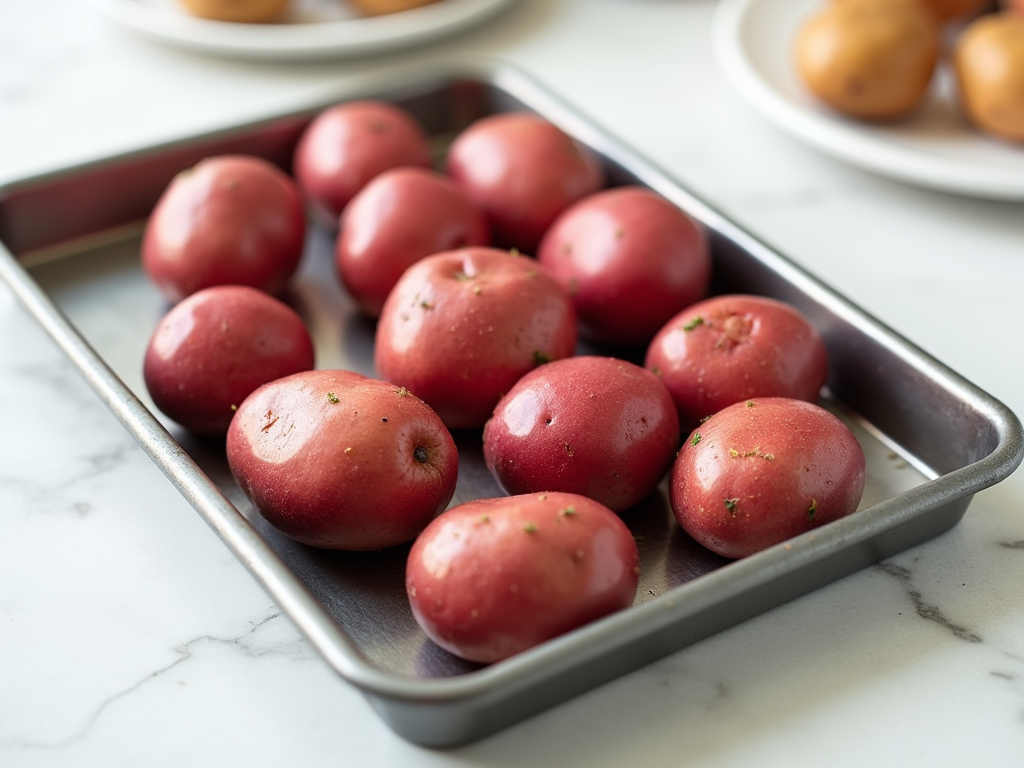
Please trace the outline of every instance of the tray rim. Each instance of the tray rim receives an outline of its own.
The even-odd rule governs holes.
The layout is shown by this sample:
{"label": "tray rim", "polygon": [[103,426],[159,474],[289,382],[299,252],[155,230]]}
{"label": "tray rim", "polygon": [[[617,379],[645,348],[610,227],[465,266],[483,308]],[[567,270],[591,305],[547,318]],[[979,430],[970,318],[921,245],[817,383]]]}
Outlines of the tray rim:
{"label": "tray rim", "polygon": [[386,87],[391,90],[454,80],[479,80],[520,99],[635,174],[642,183],[700,215],[740,245],[753,252],[808,295],[822,299],[860,327],[871,328],[873,339],[904,361],[958,395],[959,399],[989,420],[999,440],[987,456],[824,527],[707,574],[656,597],[494,665],[448,678],[416,679],[389,673],[371,664],[336,621],[143,404],[110,369],[9,250],[0,242],[0,273],[29,312],[53,338],[123,425],[337,673],[367,695],[425,705],[474,699],[501,689],[524,688],[556,668],[579,665],[658,627],[665,627],[723,597],[821,560],[854,542],[905,523],[939,504],[961,500],[1008,477],[1024,458],[1024,431],[1018,418],[1002,403],[956,373],[688,191],[685,186],[595,124],[533,78],[508,64],[476,60],[440,65],[424,75],[402,68],[354,81],[298,109],[0,184],[0,201],[16,190],[211,139],[229,137],[275,121],[311,115],[325,106]]}

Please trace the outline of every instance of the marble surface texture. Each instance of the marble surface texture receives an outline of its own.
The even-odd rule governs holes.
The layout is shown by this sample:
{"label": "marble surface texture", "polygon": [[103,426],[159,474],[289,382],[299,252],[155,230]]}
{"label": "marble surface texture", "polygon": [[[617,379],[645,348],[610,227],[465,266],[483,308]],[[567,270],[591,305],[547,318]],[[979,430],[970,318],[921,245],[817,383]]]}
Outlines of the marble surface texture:
{"label": "marble surface texture", "polygon": [[[166,765],[573,766],[1019,766],[1024,760],[1024,478],[1020,472],[976,497],[964,520],[950,532],[475,744],[446,752],[413,747],[390,732],[358,692],[338,679],[115,420],[4,284],[0,288],[0,766]],[[732,91],[715,64],[709,32],[715,5],[709,0],[524,0],[493,23],[452,40],[412,51],[351,61],[287,64],[232,61],[165,48],[116,28],[81,0],[0,1],[0,183],[286,110],[362,74],[399,64],[440,61],[454,54],[485,55],[521,66],[747,228],[1019,413],[1024,413],[1024,346],[1019,329],[1024,281],[1024,206],[943,195],[873,177],[821,156],[766,123]]]}

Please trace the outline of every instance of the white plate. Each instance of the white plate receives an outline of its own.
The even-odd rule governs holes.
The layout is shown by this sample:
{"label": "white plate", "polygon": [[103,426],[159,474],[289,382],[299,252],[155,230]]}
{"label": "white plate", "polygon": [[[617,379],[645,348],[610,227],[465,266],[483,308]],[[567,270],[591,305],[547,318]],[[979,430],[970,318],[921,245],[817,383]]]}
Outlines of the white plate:
{"label": "white plate", "polygon": [[844,119],[816,104],[801,85],[792,62],[793,39],[802,21],[822,5],[825,0],[721,0],[716,12],[714,31],[716,53],[726,76],[755,109],[787,131],[821,151],[872,172],[916,185],[977,197],[1007,200],[1024,200],[1024,146],[1013,146],[987,137],[971,128],[957,110],[950,76],[945,68],[939,73],[927,103],[910,119],[880,127]]}
{"label": "white plate", "polygon": [[486,20],[516,0],[444,0],[412,10],[376,17],[361,17],[342,0],[295,0],[280,24],[242,24],[206,20],[192,16],[175,0],[92,0],[93,5],[111,19],[138,33],[174,45],[204,52],[241,58],[286,60],[353,57],[404,48],[454,34]]}

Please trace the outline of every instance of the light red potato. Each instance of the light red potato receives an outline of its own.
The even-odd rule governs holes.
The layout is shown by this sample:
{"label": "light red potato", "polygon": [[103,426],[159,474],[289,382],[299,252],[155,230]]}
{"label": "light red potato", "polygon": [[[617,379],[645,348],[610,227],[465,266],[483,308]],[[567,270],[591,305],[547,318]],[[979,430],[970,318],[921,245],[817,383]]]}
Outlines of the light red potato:
{"label": "light red potato", "polygon": [[815,404],[784,398],[758,398],[730,406],[716,414],[691,433],[680,452],[671,474],[670,497],[674,514],[687,533],[710,550],[730,558],[744,557],[857,511],[865,480],[865,459],[861,447],[847,427],[837,418]]}
{"label": "light red potato", "polygon": [[600,189],[604,184],[603,168],[595,155],[545,119],[526,111],[492,115],[476,121],[455,138],[447,157],[447,172],[454,177],[473,203],[488,215],[496,244],[534,254],[544,233],[562,211],[572,203]]}
{"label": "light red potato", "polygon": [[238,406],[258,387],[272,380],[314,368],[314,349],[309,333],[298,314],[285,304],[259,290],[243,286],[219,286],[202,290],[182,300],[160,321],[148,344],[144,360],[144,378],[148,391],[159,410],[190,431],[199,434],[225,434]]}
{"label": "light red potato", "polygon": [[401,167],[381,173],[355,196],[342,214],[340,231],[336,246],[336,263],[342,282],[367,316],[378,317],[388,294],[408,267],[426,256],[467,246],[485,246],[490,243],[489,230],[485,217],[466,197],[451,179],[429,170],[415,167]]}
{"label": "light red potato", "polygon": [[458,469],[458,453],[449,432],[426,404],[400,387],[345,371],[311,371],[279,379],[260,388],[242,403],[226,435],[229,466],[240,487],[269,522],[295,540],[317,547],[350,550],[376,550],[412,540],[448,504],[454,492]]}
{"label": "light red potato", "polygon": [[570,294],[579,319],[581,336],[603,343],[623,345],[649,343],[654,334],[678,312],[706,296],[711,278],[711,257],[704,231],[676,206],[655,193],[640,187],[623,187],[596,193],[574,204],[561,214],[544,236],[537,255]]}
{"label": "light red potato", "polygon": [[248,285],[271,293],[281,293],[301,260],[305,235],[305,220],[299,193],[290,177],[268,162],[255,157],[232,155],[208,158],[176,176],[161,197],[147,223],[142,242],[142,264],[149,277],[173,303],[197,291],[217,285]]}
{"label": "light red potato", "polygon": [[429,167],[431,159],[427,138],[423,130],[409,113],[396,105],[376,100],[362,100],[340,104],[324,110],[312,120],[300,138],[294,154],[293,171],[300,187],[315,216],[325,224],[336,224],[339,215],[351,199],[371,180],[384,171],[401,166]]}
{"label": "light red potato", "polygon": [[827,351],[819,333],[800,312],[788,304],[763,297],[740,295],[718,296],[695,304],[677,315],[656,335],[647,351],[645,367],[661,377],[676,404],[684,432],[700,420],[734,403],[754,397],[778,396],[815,401],[828,375]]}
{"label": "light red potato", "polygon": [[489,470],[508,493],[519,494],[543,491],[565,491],[590,497],[618,512],[629,508],[649,495],[663,478],[675,456],[679,438],[678,418],[671,396],[657,377],[643,368],[621,360],[604,357],[572,357],[546,364],[525,375],[500,401],[483,432],[484,457]]}
{"label": "light red potato", "polygon": [[576,342],[576,320],[568,295],[534,259],[491,248],[467,248],[429,256],[408,268],[387,298],[376,330],[375,363],[381,377],[410,390],[433,408],[450,429],[483,427],[501,397],[524,375],[543,363],[573,355]]}
{"label": "light red potato", "polygon": [[448,651],[468,660],[484,663],[496,662],[633,604],[639,577],[639,561],[636,545],[627,527],[612,511],[590,499],[572,494],[549,493],[481,500],[460,505],[439,516],[417,539],[409,554],[406,573],[407,591],[415,618],[430,639]]}

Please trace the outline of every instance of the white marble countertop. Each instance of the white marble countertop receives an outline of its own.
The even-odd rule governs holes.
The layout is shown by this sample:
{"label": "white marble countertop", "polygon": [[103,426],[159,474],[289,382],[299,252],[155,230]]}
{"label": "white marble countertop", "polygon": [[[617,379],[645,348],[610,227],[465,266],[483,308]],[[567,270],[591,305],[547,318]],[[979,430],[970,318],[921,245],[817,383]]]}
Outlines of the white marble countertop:
{"label": "white marble countertop", "polygon": [[[92,765],[625,766],[1020,766],[1024,755],[1024,481],[1021,472],[977,496],[963,521],[949,533],[468,747],[440,752],[412,746],[390,732],[359,694],[334,675],[115,420],[4,285],[0,285],[0,526],[0,765]],[[710,48],[711,0],[524,0],[492,25],[413,52],[348,62],[281,64],[230,61],[173,50],[130,35],[75,0],[0,2],[0,182],[285,110],[361,73],[419,59],[430,61],[456,53],[483,54],[521,66],[745,226],[973,382],[1024,414],[1024,346],[1019,328],[1024,269],[1024,205],[966,199],[904,186],[847,168],[795,142],[758,117],[723,80]]]}

